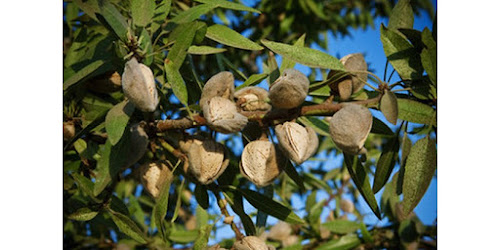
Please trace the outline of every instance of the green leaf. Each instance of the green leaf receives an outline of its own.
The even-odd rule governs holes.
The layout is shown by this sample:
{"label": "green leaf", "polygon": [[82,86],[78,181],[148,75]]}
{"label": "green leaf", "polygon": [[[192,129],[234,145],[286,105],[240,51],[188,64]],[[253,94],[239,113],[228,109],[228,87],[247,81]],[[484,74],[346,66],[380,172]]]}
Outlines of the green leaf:
{"label": "green leaf", "polygon": [[422,41],[425,45],[427,47],[423,49],[421,53],[421,60],[423,67],[429,76],[430,80],[435,86],[437,83],[437,45],[432,35],[431,31],[427,28],[425,28],[422,33]]}
{"label": "green leaf", "polygon": [[436,112],[433,108],[429,106],[413,100],[405,99],[398,98],[398,118],[404,120],[415,123],[431,125],[436,126]]}
{"label": "green leaf", "polygon": [[245,189],[237,189],[247,200],[251,205],[260,210],[274,217],[286,222],[293,224],[301,224],[306,223],[302,219],[291,210],[290,209],[275,201],[271,198],[265,196],[257,192],[251,190]]}
{"label": "green leaf", "polygon": [[115,178],[125,164],[127,159],[127,155],[129,151],[130,143],[130,138],[128,133],[125,133],[116,145],[112,145],[110,140],[108,139],[104,145],[99,149],[100,157],[97,162],[97,166],[95,171],[96,177],[94,188],[94,194],[95,196],[99,195],[112,180],[114,178]]}
{"label": "green leaf", "polygon": [[184,189],[185,179],[183,179],[180,186],[179,187],[177,191],[177,198],[176,205],[175,207],[173,217],[172,215],[171,223],[174,223],[177,218],[181,204],[182,190]]}
{"label": "green leaf", "polygon": [[167,59],[165,61],[165,70],[167,77],[168,82],[172,87],[173,92],[177,98],[178,98],[181,103],[187,106],[188,104],[188,94],[186,85],[178,69],[174,66],[173,62]]}
{"label": "green leaf", "polygon": [[399,140],[396,135],[388,140],[386,144],[383,145],[382,152],[377,162],[376,170],[374,179],[373,188],[373,192],[376,193],[386,184],[390,176],[395,165],[396,161],[398,157],[399,147]]}
{"label": "green leaf", "polygon": [[175,17],[169,21],[173,23],[179,24],[192,22],[201,16],[207,13],[211,10],[217,6],[213,4],[203,4],[190,8],[189,10],[183,11]]}
{"label": "green leaf", "polygon": [[81,175],[76,173],[72,173],[71,176],[74,179],[78,186],[81,191],[91,197],[94,197],[93,191],[94,187],[94,183],[89,179]]}
{"label": "green leaf", "polygon": [[170,182],[164,184],[158,197],[153,208],[152,215],[152,220],[155,224],[158,230],[160,236],[164,239],[166,238],[165,232],[163,226],[163,222],[168,210],[168,202],[170,187]]}
{"label": "green leaf", "polygon": [[138,201],[136,197],[132,195],[128,197],[130,206],[130,214],[132,214],[137,222],[139,222],[141,227],[144,228],[145,228],[145,214]]}
{"label": "green leaf", "polygon": [[321,190],[323,190],[329,193],[330,194],[333,192],[331,188],[326,182],[321,180],[317,178],[311,173],[304,173],[303,176],[304,182],[308,184]]}
{"label": "green leaf", "polygon": [[74,3],[84,12],[89,16],[97,21],[96,12],[99,12],[99,9],[98,0],[90,0],[86,1],[82,0],[73,0],[73,4]]}
{"label": "green leaf", "polygon": [[108,211],[113,221],[120,230],[123,233],[127,235],[138,242],[142,244],[146,244],[147,242],[147,238],[135,222],[127,216],[109,209],[108,210]]}
{"label": "green leaf", "polygon": [[208,242],[212,228],[212,225],[205,225],[200,228],[200,234],[198,238],[196,240],[193,246],[193,249],[196,250],[200,250],[205,249],[206,246]]}
{"label": "green leaf", "polygon": [[84,207],[77,210],[77,211],[67,216],[68,220],[69,219],[80,221],[88,221],[92,219],[99,213],[98,211],[94,211],[87,207]]}
{"label": "green leaf", "polygon": [[218,48],[207,46],[197,46],[193,45],[188,48],[187,53],[197,55],[204,55],[221,53],[226,51],[226,49],[222,48]]}
{"label": "green leaf", "polygon": [[134,24],[138,26],[145,27],[150,23],[153,17],[155,10],[156,6],[154,0],[131,0],[130,5],[131,13]]}
{"label": "green leaf", "polygon": [[150,66],[153,62],[154,57],[152,53],[153,53],[153,49],[151,39],[147,30],[146,29],[142,29],[142,31],[139,40],[140,38],[140,47],[144,54],[144,58],[142,62],[144,64],[148,66]]}
{"label": "green leaf", "polygon": [[427,136],[417,141],[411,149],[406,162],[403,186],[403,210],[404,214],[409,214],[418,204],[428,188],[431,182],[437,167],[437,154],[435,141]]}
{"label": "green leaf", "polygon": [[[187,54],[187,51],[191,45],[195,35],[196,30],[195,28],[195,23],[188,23],[180,25],[176,28],[176,31],[179,31],[176,36],[175,43],[169,51],[167,56],[167,60],[173,62],[174,69],[179,70],[181,66],[184,61]],[[167,76],[168,78],[168,73]]]}
{"label": "green leaf", "polygon": [[198,203],[202,208],[207,209],[208,209],[209,203],[209,199],[206,187],[203,185],[197,184],[194,191],[195,197]]}
{"label": "green leaf", "polygon": [[297,171],[290,161],[291,160],[287,160],[287,163],[284,170],[287,175],[296,183],[300,190],[300,191],[304,191],[306,190],[302,179]]}
{"label": "green leaf", "polygon": [[166,20],[171,8],[171,5],[172,1],[170,0],[162,0],[161,2],[156,5],[156,8],[154,12],[153,18],[153,22],[151,25],[151,33],[154,34],[161,26]]}
{"label": "green leaf", "polygon": [[121,138],[129,120],[135,108],[132,102],[125,100],[111,108],[107,114],[105,120],[105,126],[108,137],[112,145],[116,145]]}
{"label": "green leaf", "polygon": [[[256,221],[256,225],[258,228],[265,229],[267,220],[268,214],[259,209],[257,212]],[[272,198],[274,194],[274,190],[272,185],[268,185],[268,186],[262,188],[264,191],[264,195],[272,199]]]}
{"label": "green leaf", "polygon": [[217,24],[207,27],[206,37],[222,44],[237,48],[248,50],[261,50],[264,48],[226,26]]}
{"label": "green leaf", "polygon": [[351,235],[346,235],[342,237],[339,239],[335,239],[327,242],[320,246],[315,249],[317,250],[328,250],[332,249],[339,250],[344,250],[353,249],[360,245],[361,243],[357,235],[353,234],[349,234]]}
{"label": "green leaf", "polygon": [[260,11],[255,9],[238,3],[220,0],[194,0],[197,2],[209,4],[212,4],[222,8],[236,10],[242,11],[246,11],[258,13],[260,14],[261,13]]}
{"label": "green leaf", "polygon": [[190,243],[196,240],[199,236],[199,231],[197,230],[183,231],[185,230],[173,230],[168,237],[168,239],[177,243],[186,244],[186,243]]}
{"label": "green leaf", "polygon": [[394,93],[387,89],[386,88],[380,102],[380,110],[384,115],[389,122],[395,125],[396,125],[398,116],[398,103],[397,98]]}
{"label": "green leaf", "polygon": [[248,86],[253,86],[258,84],[268,76],[268,74],[264,74],[266,73],[262,74],[254,74],[249,77],[248,78],[244,83],[237,87],[236,88],[235,90],[237,91],[238,90]]}
{"label": "green leaf", "polygon": [[70,87],[77,84],[82,82],[87,79],[88,79],[93,76],[97,72],[101,72],[97,70],[104,68],[105,64],[106,63],[102,60],[98,60],[91,63],[86,66],[77,72],[65,81],[64,80],[63,86],[63,90],[65,91]]}
{"label": "green leaf", "polygon": [[344,234],[353,233],[358,230],[360,226],[357,222],[353,221],[345,220],[333,220],[335,221],[331,221],[323,223],[322,226],[334,233],[339,234]]}
{"label": "green leaf", "polygon": [[387,58],[391,64],[398,73],[402,79],[415,79],[421,77],[422,70],[422,66],[420,61],[420,57],[416,50],[404,36],[400,33],[393,30],[386,28],[382,23],[380,28],[381,36],[381,40],[383,44],[384,51]]}
{"label": "green leaf", "polygon": [[394,134],[394,132],[383,122],[379,119],[373,116],[372,128],[371,129],[370,133],[380,134],[385,135],[393,136]]}
{"label": "green leaf", "polygon": [[410,0],[398,0],[398,1],[394,7],[391,14],[389,19],[388,28],[395,29],[404,28],[411,29],[413,28],[414,16],[412,8],[410,2]]}
{"label": "green leaf", "polygon": [[267,68],[268,72],[265,73],[269,73],[269,78],[268,83],[269,85],[276,81],[276,79],[278,79],[280,75],[280,72],[275,58],[274,53],[270,52],[268,53]]}
{"label": "green leaf", "polygon": [[[283,57],[282,60],[282,62],[280,66],[280,70],[282,73],[284,69],[293,68],[294,68],[296,62],[285,57]],[[293,46],[300,47],[304,47],[305,40],[306,34],[304,34],[300,37],[299,37],[297,41],[295,42]]]}
{"label": "green leaf", "polygon": [[338,59],[323,52],[313,49],[305,47],[294,46],[282,43],[270,41],[263,39],[262,42],[267,48],[278,54],[279,54],[288,59],[302,64],[308,66],[315,68],[335,69],[343,71],[344,67],[343,66]]}
{"label": "green leaf", "polygon": [[374,241],[373,237],[372,236],[368,230],[364,222],[359,223],[361,231],[363,241],[367,243],[373,243]]}
{"label": "green leaf", "polygon": [[251,218],[245,212],[243,207],[243,203],[242,196],[238,193],[230,193],[228,194],[233,194],[233,199],[234,203],[230,205],[232,206],[231,207],[235,213],[239,216],[244,227],[246,235],[248,236],[252,235],[256,235],[256,229],[254,224]]}
{"label": "green leaf", "polygon": [[329,131],[329,125],[327,121],[311,116],[302,116],[298,118],[298,121],[304,125],[313,128],[314,131],[319,134],[325,136],[330,136]]}
{"label": "green leaf", "polygon": [[201,227],[206,225],[208,224],[209,216],[206,210],[207,210],[198,205],[196,208],[196,216],[197,228],[201,228]]}
{"label": "green leaf", "polygon": [[379,208],[373,192],[370,185],[369,178],[361,162],[358,157],[359,156],[355,156],[349,155],[344,153],[344,160],[351,177],[357,188],[366,202],[377,217],[377,218],[381,219],[381,216]]}
{"label": "green leaf", "polygon": [[128,25],[126,20],[121,14],[115,6],[107,0],[99,0],[99,10],[100,8],[99,14],[101,14],[96,17],[108,28],[117,35],[117,37],[123,41],[123,42],[127,42],[128,38],[127,36],[128,30]]}

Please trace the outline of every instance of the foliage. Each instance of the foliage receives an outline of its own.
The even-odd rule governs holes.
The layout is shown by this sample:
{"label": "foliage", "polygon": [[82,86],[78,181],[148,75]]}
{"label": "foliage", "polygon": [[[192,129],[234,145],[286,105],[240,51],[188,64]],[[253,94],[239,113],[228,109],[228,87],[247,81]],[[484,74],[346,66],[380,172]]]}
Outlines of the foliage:
{"label": "foliage", "polygon": [[[433,14],[432,5],[427,1],[336,1],[293,0],[283,1],[261,0],[254,6],[246,6],[238,1],[197,0],[193,1],[151,0],[71,0],[64,3],[64,211],[64,246],[68,248],[108,248],[126,245],[140,249],[190,248],[203,249],[219,229],[229,224],[236,236],[216,240],[221,247],[229,248],[244,235],[258,235],[273,228],[266,222],[268,215],[289,223],[296,242],[288,242],[268,236],[266,244],[289,249],[349,249],[362,246],[366,248],[435,247],[437,225],[424,225],[412,211],[425,193],[436,171],[437,89],[436,27],[413,30],[413,16],[423,11]],[[343,165],[325,166],[332,163],[312,157],[315,166],[307,169],[288,160],[280,166],[284,172],[270,186],[258,188],[239,173],[242,146],[259,137],[252,133],[250,124],[240,133],[222,135],[211,130],[202,115],[199,102],[205,82],[219,71],[231,71],[236,78],[237,88],[256,85],[266,78],[270,84],[296,62],[314,69],[310,76],[309,99],[298,109],[245,113],[250,121],[259,122],[276,142],[274,126],[292,120],[313,128],[319,138],[319,147],[316,152],[343,158]],[[375,27],[373,19],[378,16],[390,17],[388,26],[381,25],[380,39],[387,59],[402,80],[394,82],[368,72],[370,81],[364,89],[341,101],[330,87],[340,80],[359,72],[348,72],[338,58],[309,47],[314,43],[327,49],[326,32],[331,31],[336,35],[348,35],[348,27]],[[342,107],[341,102],[357,103],[382,112],[386,120],[375,117],[365,144],[366,154],[353,156],[342,152],[331,140],[328,128],[329,119]],[[216,139],[226,147],[229,164],[216,181],[203,186],[186,171],[188,159],[178,141],[194,133]],[[122,75],[125,64],[132,56],[152,70],[160,100],[155,113],[142,113],[124,95],[116,75]],[[144,189],[142,166],[161,161],[173,174],[155,198]],[[360,198],[364,200],[378,219],[389,218],[386,226],[364,224],[366,215],[359,212]],[[299,207],[291,201],[293,196],[305,200],[305,207]],[[353,198],[354,210],[341,206],[349,197]],[[273,53],[283,56],[282,65],[277,64]],[[258,72],[257,59],[262,59],[263,72]],[[314,81],[317,72],[322,72],[324,80]],[[409,138],[409,134],[420,138],[414,144]],[[386,123],[396,124],[396,132],[390,129]],[[323,212],[330,213],[325,221],[320,218]],[[379,201],[374,197],[377,192],[383,192]],[[316,200],[324,193],[329,199]]]}

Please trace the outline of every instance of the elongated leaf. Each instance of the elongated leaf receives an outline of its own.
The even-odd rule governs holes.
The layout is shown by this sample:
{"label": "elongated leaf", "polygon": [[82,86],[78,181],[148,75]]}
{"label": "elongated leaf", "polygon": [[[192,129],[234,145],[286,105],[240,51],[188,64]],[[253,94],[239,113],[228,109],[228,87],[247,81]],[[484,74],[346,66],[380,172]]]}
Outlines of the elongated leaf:
{"label": "elongated leaf", "polygon": [[398,0],[398,1],[394,7],[391,14],[389,19],[388,28],[396,29],[403,28],[411,29],[413,28],[414,16],[412,8],[410,4],[410,0]]}
{"label": "elongated leaf", "polygon": [[121,138],[129,120],[135,108],[132,102],[126,100],[114,106],[107,114],[105,119],[105,123],[106,131],[108,135],[108,139],[109,139],[112,145],[116,145]]}
{"label": "elongated leaf", "polygon": [[180,186],[179,187],[177,191],[177,198],[176,205],[175,207],[173,217],[172,215],[171,223],[174,223],[179,213],[179,211],[181,204],[182,190],[184,189],[185,179],[183,179]]}
{"label": "elongated leaf", "polygon": [[208,242],[212,228],[212,226],[210,225],[205,225],[200,228],[200,232],[199,236],[196,240],[193,246],[193,249],[196,250],[200,250],[205,249],[206,246]]}
{"label": "elongated leaf", "polygon": [[319,134],[325,136],[330,136],[329,131],[329,124],[325,120],[321,119],[311,116],[303,116],[298,118],[298,121],[304,125],[313,128],[314,131]]}
{"label": "elongated leaf", "polygon": [[217,7],[221,7],[227,9],[237,10],[242,11],[246,11],[258,13],[260,14],[261,13],[260,11],[255,9],[238,3],[222,0],[194,0],[197,2],[209,4],[213,4],[217,6]]}
{"label": "elongated leaf", "polygon": [[152,215],[152,220],[156,226],[160,235],[164,240],[166,237],[163,226],[163,221],[167,213],[168,207],[168,202],[170,187],[170,183],[166,183],[162,188],[153,208]]}
{"label": "elongated leaf", "polygon": [[354,183],[364,199],[370,207],[371,209],[377,217],[377,218],[381,219],[380,211],[376,200],[370,185],[369,178],[361,162],[357,156],[348,155],[344,153],[344,160],[346,164],[348,170]]}
{"label": "elongated leaf", "polygon": [[196,216],[197,228],[201,228],[201,227],[206,225],[208,224],[209,216],[206,210],[207,209],[205,209],[198,205],[196,208]]}
{"label": "elongated leaf", "polygon": [[138,242],[142,244],[144,244],[148,241],[146,237],[141,230],[134,221],[127,216],[117,212],[110,209],[108,209],[108,211],[113,221],[120,230],[123,233],[127,235]]}
{"label": "elongated leaf", "polygon": [[398,171],[398,175],[392,178],[397,178],[396,185],[396,191],[397,195],[398,195],[402,194],[403,184],[405,172],[406,162],[407,158],[412,146],[412,143],[408,136],[406,131],[405,131],[403,136],[402,143],[402,151],[400,165],[400,170]]}
{"label": "elongated leaf", "polygon": [[201,16],[207,13],[211,10],[217,6],[213,4],[202,4],[191,8],[188,10],[182,12],[178,15],[172,19],[171,18],[170,22],[178,24],[187,23],[191,22],[195,20]]}
{"label": "elongated leaf", "polygon": [[[176,28],[177,34],[176,39],[174,45],[168,53],[167,58],[169,61],[173,62],[174,69],[179,70],[181,66],[184,61],[187,54],[187,51],[191,45],[196,31],[194,27],[196,23],[190,23],[186,24],[180,25]],[[168,78],[168,73],[167,76]]]}
{"label": "elongated leaf", "polygon": [[168,237],[169,240],[179,243],[183,244],[188,243],[194,242],[199,236],[199,231],[197,230],[183,231],[185,230],[173,230]]}
{"label": "elongated leaf", "polygon": [[105,66],[105,62],[102,60],[98,60],[91,63],[80,70],[73,75],[65,81],[64,80],[63,86],[63,90],[65,91],[70,87],[74,85],[82,82],[86,79],[90,78],[98,69],[106,67]]}
{"label": "elongated leaf", "polygon": [[344,250],[353,249],[360,245],[361,243],[358,237],[354,234],[349,234],[351,235],[346,235],[342,237],[339,239],[335,239],[327,242],[320,246],[315,249],[319,250],[329,250],[333,249],[338,250]]}
{"label": "elongated leaf", "polygon": [[[268,214],[259,209],[257,212],[256,221],[256,226],[259,228],[264,228],[265,230]],[[263,187],[264,191],[264,195],[272,199],[272,198],[274,194],[274,190],[272,185],[268,185],[270,186]]]}
{"label": "elongated leaf", "polygon": [[275,58],[274,53],[270,52],[268,54],[267,67],[268,65],[267,69],[269,74],[269,78],[268,83],[271,84],[280,76],[280,72]]}
{"label": "elongated leaf", "polygon": [[191,45],[187,51],[187,53],[197,55],[204,55],[221,53],[226,51],[226,49],[222,48],[218,48],[207,46],[197,46]]}
{"label": "elongated leaf", "polygon": [[[282,62],[280,66],[280,70],[282,73],[284,69],[293,68],[294,68],[296,62],[285,57],[283,57],[282,60]],[[306,34],[303,34],[294,44],[293,46],[300,47],[304,47],[305,40]]]}
{"label": "elongated leaf", "polygon": [[172,0],[162,0],[161,2],[156,5],[156,9],[155,9],[153,17],[153,21],[151,25],[151,33],[154,34],[161,26],[166,20],[167,17],[170,11],[171,7]]}
{"label": "elongated leaf", "polygon": [[146,227],[145,220],[145,214],[138,201],[135,197],[135,196],[132,195],[128,197],[130,206],[130,214],[134,216],[135,220],[140,223],[140,225],[143,229]]}
{"label": "elongated leaf", "polygon": [[82,0],[73,0],[73,4],[74,2],[83,12],[92,18],[96,20],[97,20],[96,14],[94,13],[99,12],[99,9],[98,0],[90,0],[86,1]]}
{"label": "elongated leaf", "polygon": [[202,208],[207,209],[208,209],[209,201],[209,199],[206,187],[203,185],[201,185],[197,184],[194,191],[195,197],[198,203]]}
{"label": "elongated leaf", "polygon": [[374,241],[373,237],[372,236],[368,230],[364,222],[362,222],[359,224],[360,226],[362,237],[364,242],[369,243],[373,243]]}
{"label": "elongated leaf", "polygon": [[406,38],[400,33],[393,30],[386,28],[382,23],[380,28],[381,36],[381,40],[383,44],[384,51],[387,58],[391,64],[398,73],[402,79],[412,79],[421,77],[422,68],[419,54]]}
{"label": "elongated leaf", "polygon": [[243,206],[243,201],[242,197],[240,193],[236,193],[230,192],[228,193],[224,193],[225,196],[232,196],[233,204],[231,204],[231,207],[235,213],[239,216],[244,227],[246,235],[248,236],[252,235],[256,235],[256,229],[254,224],[251,218],[245,212]]}
{"label": "elongated leaf", "polygon": [[398,116],[398,103],[397,98],[394,93],[389,90],[385,89],[384,94],[381,99],[380,104],[380,110],[384,115],[389,122],[395,125],[396,125]]}
{"label": "elongated leaf", "polygon": [[130,6],[133,22],[134,20],[134,24],[138,26],[145,27],[150,23],[153,17],[156,6],[154,0],[131,0],[131,8]]}
{"label": "elongated leaf", "polygon": [[264,48],[226,26],[217,24],[207,27],[206,37],[222,44],[237,48],[248,50],[261,50]]}
{"label": "elongated leaf", "polygon": [[306,190],[304,184],[304,183],[301,177],[295,168],[290,161],[291,160],[287,160],[287,163],[285,167],[285,173],[296,183],[300,190],[300,191],[304,191]]}
{"label": "elongated leaf", "polygon": [[383,145],[382,153],[377,162],[376,170],[374,179],[373,188],[373,192],[376,193],[386,184],[390,176],[395,165],[396,161],[398,157],[399,147],[399,140],[397,136],[390,138],[385,145]]}
{"label": "elongated leaf", "polygon": [[344,234],[353,233],[358,230],[360,226],[357,222],[353,221],[345,220],[333,220],[335,221],[331,221],[323,223],[322,226],[334,233],[339,234]]}
{"label": "elongated leaf", "polygon": [[80,221],[88,221],[92,219],[99,213],[98,211],[94,211],[87,207],[84,207],[77,210],[77,211],[67,216],[68,220],[69,219]]}
{"label": "elongated leaf", "polygon": [[394,132],[383,122],[379,119],[373,116],[373,120],[372,127],[370,133],[380,134],[385,135],[393,136],[394,134]]}
{"label": "elongated leaf", "polygon": [[398,98],[398,118],[404,120],[411,122],[436,126],[436,112],[433,108],[429,106],[413,100],[405,99]]}
{"label": "elongated leaf", "polygon": [[321,190],[324,190],[330,194],[332,193],[332,189],[331,188],[326,182],[321,180],[317,178],[311,173],[304,173],[303,176],[304,182],[309,185],[317,188]]}
{"label": "elongated leaf", "polygon": [[236,86],[236,91],[245,87],[249,86],[253,86],[258,84],[268,76],[268,74],[264,74],[266,73],[262,74],[254,74],[249,77],[248,78],[244,83],[237,87]]}
{"label": "elongated leaf", "polygon": [[245,189],[237,189],[247,200],[253,206],[258,209],[274,217],[286,222],[293,224],[301,224],[305,223],[301,218],[288,208],[270,198],[251,190]]}
{"label": "elongated leaf", "polygon": [[142,62],[144,64],[148,66],[150,66],[152,63],[154,58],[152,54],[153,53],[153,49],[151,39],[147,30],[145,29],[143,29],[140,36],[140,47],[144,52],[144,56],[145,56]]}
{"label": "elongated leaf", "polygon": [[435,86],[437,83],[437,45],[432,35],[431,31],[427,28],[425,28],[422,33],[422,41],[426,47],[422,50],[421,55],[422,64],[425,70],[429,76],[429,78]]}
{"label": "elongated leaf", "polygon": [[262,42],[265,46],[274,52],[283,56],[291,60],[302,64],[308,66],[316,68],[334,69],[343,71],[344,67],[343,66],[338,59],[323,52],[313,49],[305,47],[294,46],[282,43],[270,41],[263,39]]}
{"label": "elongated leaf", "polygon": [[125,42],[129,39],[127,37],[128,29],[128,25],[126,20],[121,14],[115,6],[107,0],[100,0],[99,3],[100,12],[98,13],[101,14],[96,16],[106,26],[111,29],[112,32],[117,35],[118,38]]}
{"label": "elongated leaf", "polygon": [[167,59],[165,61],[165,70],[169,84],[172,86],[172,89],[175,95],[179,100],[181,103],[187,106],[188,104],[188,94],[186,85],[178,69],[175,68],[175,66],[172,61],[171,61]]}
{"label": "elongated leaf", "polygon": [[418,204],[428,188],[436,170],[437,162],[437,155],[435,141],[428,136],[417,141],[410,151],[406,163],[403,187],[403,212],[408,215]]}

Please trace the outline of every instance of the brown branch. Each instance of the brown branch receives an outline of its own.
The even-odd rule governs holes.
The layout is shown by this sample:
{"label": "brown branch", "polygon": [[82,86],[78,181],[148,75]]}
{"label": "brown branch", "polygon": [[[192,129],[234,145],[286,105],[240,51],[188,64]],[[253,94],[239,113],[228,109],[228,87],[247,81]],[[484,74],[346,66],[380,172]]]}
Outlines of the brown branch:
{"label": "brown branch", "polygon": [[[268,111],[241,111],[240,113],[248,118],[249,121],[257,121],[267,125],[274,125],[295,119],[300,116],[331,116],[342,108],[347,103],[322,103],[322,104],[303,106],[300,108],[285,110],[280,109]],[[198,114],[192,116],[192,120],[188,117],[172,120],[162,120],[156,122],[156,127],[158,132],[176,129],[186,129],[206,125],[206,121],[204,117]],[[347,102],[362,105],[367,105],[379,102],[383,94],[377,95],[377,97],[365,100],[359,101]]]}

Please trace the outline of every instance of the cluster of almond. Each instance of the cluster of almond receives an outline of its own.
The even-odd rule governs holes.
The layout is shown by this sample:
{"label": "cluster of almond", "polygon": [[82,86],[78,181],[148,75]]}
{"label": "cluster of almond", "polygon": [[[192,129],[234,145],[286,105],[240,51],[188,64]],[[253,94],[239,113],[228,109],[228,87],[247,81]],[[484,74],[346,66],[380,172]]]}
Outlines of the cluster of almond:
{"label": "cluster of almond", "polygon": [[[241,111],[268,111],[272,108],[279,109],[291,109],[299,107],[304,101],[307,96],[310,84],[308,78],[300,72],[294,69],[286,69],[278,79],[270,85],[269,92],[262,88],[256,87],[247,87],[235,92],[234,77],[231,72],[221,72],[211,77],[204,86],[200,101],[200,105],[207,124],[213,130],[227,134],[240,132],[248,125],[248,119]],[[239,165],[241,174],[259,187],[266,186],[273,182],[280,174],[286,164],[287,158],[293,161],[297,164],[301,164],[308,159],[316,152],[318,145],[318,138],[314,130],[292,121],[277,125],[275,131],[278,142],[278,147],[265,136],[250,142],[244,148]],[[215,142],[213,139],[199,136],[190,136],[179,143],[181,151],[185,153],[189,161],[187,171],[202,184],[210,184],[221,175],[229,164],[227,149],[222,144]],[[336,112],[330,120],[330,134],[337,147],[349,154],[361,154],[365,152],[364,143],[370,131],[372,123],[372,117],[370,111],[363,106],[346,103],[340,111]],[[158,97],[152,71],[145,65],[133,58],[126,63],[124,72],[122,76],[122,85],[125,95],[141,110],[147,112],[153,112],[158,104]],[[341,93],[341,99],[345,99],[364,86],[363,82],[366,75],[353,74],[344,78],[341,82],[336,82],[332,87],[337,93]],[[346,56],[341,61],[348,70],[366,70],[366,64],[360,54]],[[143,178],[160,175],[163,168],[149,167],[154,174],[145,174]],[[146,188],[155,196],[158,192],[157,184],[145,184]]]}

